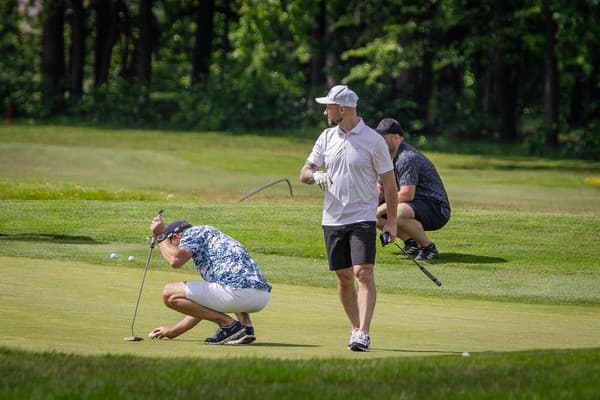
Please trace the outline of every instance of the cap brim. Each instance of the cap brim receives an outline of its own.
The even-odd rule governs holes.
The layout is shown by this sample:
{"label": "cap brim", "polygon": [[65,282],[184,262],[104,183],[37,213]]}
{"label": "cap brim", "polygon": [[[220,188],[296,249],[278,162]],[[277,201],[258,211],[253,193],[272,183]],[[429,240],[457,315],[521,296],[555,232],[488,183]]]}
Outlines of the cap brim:
{"label": "cap brim", "polygon": [[336,103],[332,101],[327,97],[317,97],[319,98],[315,98],[315,101],[320,104],[336,104]]}

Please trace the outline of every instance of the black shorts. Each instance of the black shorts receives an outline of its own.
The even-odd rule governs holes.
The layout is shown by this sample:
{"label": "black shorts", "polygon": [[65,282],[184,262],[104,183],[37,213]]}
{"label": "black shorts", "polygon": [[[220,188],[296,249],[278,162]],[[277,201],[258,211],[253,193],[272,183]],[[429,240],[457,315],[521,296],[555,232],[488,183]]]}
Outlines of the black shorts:
{"label": "black shorts", "polygon": [[326,248],[328,256],[329,268],[332,271],[352,267],[353,265],[368,264],[374,264],[376,252],[376,221],[366,221],[346,225],[332,226],[323,226]]}
{"label": "black shorts", "polygon": [[437,201],[417,199],[419,200],[414,200],[407,203],[413,210],[415,214],[415,219],[421,222],[425,231],[432,231],[440,229],[447,223],[450,218],[450,210]]}

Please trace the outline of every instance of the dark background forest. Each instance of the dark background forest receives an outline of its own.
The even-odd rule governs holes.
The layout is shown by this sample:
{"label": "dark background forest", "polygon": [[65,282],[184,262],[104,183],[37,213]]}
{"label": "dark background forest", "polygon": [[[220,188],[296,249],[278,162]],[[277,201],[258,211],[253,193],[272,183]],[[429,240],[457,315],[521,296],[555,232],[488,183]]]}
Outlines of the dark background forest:
{"label": "dark background forest", "polygon": [[359,113],[371,127],[384,117],[396,117],[410,135],[428,140],[443,139],[448,143],[479,141],[518,144],[529,153],[600,160],[600,50],[600,0],[157,0],[0,0],[0,105],[8,123],[12,118],[38,122],[62,120],[131,127],[163,127],[175,129],[261,132],[294,130],[323,125],[322,107],[313,103],[313,97],[324,95],[331,85],[346,83],[359,94]]}

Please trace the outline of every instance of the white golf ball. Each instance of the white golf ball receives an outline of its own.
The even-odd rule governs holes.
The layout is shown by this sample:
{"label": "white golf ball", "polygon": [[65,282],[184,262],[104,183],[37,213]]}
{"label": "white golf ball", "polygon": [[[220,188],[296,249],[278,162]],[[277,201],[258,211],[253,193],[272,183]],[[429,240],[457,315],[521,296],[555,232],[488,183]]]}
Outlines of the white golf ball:
{"label": "white golf ball", "polygon": [[110,256],[111,259],[117,259],[118,257],[119,256],[115,253],[112,253]]}
{"label": "white golf ball", "polygon": [[470,355],[470,353],[468,352],[462,352],[462,356],[465,357],[469,357]]}
{"label": "white golf ball", "polygon": [[154,336],[152,331],[150,332],[149,332],[148,336],[150,337],[148,338],[154,339]]}
{"label": "white golf ball", "polygon": [[128,259],[128,261],[135,261],[135,257],[133,256],[129,256]]}

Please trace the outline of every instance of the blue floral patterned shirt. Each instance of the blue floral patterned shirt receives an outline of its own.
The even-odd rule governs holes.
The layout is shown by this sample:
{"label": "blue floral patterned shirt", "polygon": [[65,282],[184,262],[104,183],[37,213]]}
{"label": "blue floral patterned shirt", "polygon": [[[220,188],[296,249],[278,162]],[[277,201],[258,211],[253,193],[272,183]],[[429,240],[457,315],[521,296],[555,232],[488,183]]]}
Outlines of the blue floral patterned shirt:
{"label": "blue floral patterned shirt", "polygon": [[218,283],[234,289],[251,288],[263,290],[270,292],[272,287],[267,281],[245,247],[236,240],[211,226],[195,226],[185,231],[178,246],[193,251],[192,260],[195,268],[205,281]]}

